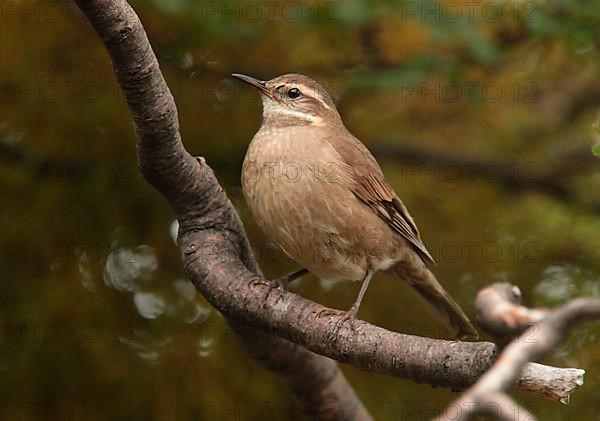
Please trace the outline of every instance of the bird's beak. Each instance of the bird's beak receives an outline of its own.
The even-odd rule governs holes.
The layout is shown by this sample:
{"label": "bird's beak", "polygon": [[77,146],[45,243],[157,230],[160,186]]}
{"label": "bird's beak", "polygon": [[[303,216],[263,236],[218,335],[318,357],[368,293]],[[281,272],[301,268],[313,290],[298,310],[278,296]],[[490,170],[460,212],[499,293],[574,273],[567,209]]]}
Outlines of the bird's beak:
{"label": "bird's beak", "polygon": [[270,93],[266,86],[265,82],[249,76],[241,74],[234,73],[230,76],[232,76],[254,87],[259,90],[259,92],[268,96],[270,96]]}

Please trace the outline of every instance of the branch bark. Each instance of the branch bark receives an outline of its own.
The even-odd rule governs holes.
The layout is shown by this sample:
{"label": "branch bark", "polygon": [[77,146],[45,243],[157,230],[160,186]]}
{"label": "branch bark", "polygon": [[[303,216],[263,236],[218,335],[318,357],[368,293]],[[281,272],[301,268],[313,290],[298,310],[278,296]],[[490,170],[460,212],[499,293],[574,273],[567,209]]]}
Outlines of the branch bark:
{"label": "branch bark", "polygon": [[[333,361],[318,354],[371,371],[386,373],[424,383],[460,390],[467,388],[490,368],[496,357],[496,345],[486,342],[471,343],[437,340],[394,333],[361,321],[344,324],[333,342],[328,339],[329,331],[344,313],[329,309],[280,288],[263,278],[256,264],[239,218],[204,158],[195,159],[186,152],[181,141],[176,107],[143,28],[135,13],[124,0],[76,0],[79,6],[88,18],[103,41],[112,59],[115,72],[133,116],[138,143],[138,160],[143,175],[172,205],[180,226],[178,242],[187,275],[207,300],[226,316],[252,355],[284,379],[307,412],[321,419],[342,420],[366,420],[370,417]],[[573,373],[558,368],[528,365],[516,388],[559,399],[564,396],[565,390],[556,390],[553,381],[556,376],[573,377]]]}

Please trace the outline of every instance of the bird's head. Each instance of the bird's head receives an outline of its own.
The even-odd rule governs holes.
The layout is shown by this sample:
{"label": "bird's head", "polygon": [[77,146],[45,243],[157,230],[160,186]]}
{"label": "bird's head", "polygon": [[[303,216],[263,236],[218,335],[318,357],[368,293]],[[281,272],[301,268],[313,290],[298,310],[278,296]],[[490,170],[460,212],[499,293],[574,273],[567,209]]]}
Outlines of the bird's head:
{"label": "bird's head", "polygon": [[263,106],[263,121],[268,121],[283,125],[322,125],[326,122],[335,123],[341,120],[334,103],[329,94],[320,84],[305,75],[297,74],[286,74],[267,81],[263,81],[252,77],[240,74],[231,75],[256,88],[261,95]]}

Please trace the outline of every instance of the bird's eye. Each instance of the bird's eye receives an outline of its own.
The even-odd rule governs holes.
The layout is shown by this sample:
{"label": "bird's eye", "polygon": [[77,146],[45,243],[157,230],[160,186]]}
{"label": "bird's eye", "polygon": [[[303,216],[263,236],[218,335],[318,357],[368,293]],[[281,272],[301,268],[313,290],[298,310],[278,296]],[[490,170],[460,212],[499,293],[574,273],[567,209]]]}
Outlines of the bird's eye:
{"label": "bird's eye", "polygon": [[296,88],[293,88],[289,90],[287,94],[289,98],[293,99],[298,98],[301,94],[300,90]]}

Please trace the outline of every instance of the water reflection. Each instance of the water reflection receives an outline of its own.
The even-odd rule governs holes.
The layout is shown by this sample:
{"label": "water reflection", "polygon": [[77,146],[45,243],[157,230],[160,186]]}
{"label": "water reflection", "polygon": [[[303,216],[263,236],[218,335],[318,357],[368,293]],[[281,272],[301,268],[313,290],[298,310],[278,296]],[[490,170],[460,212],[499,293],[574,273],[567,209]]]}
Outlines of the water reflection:
{"label": "water reflection", "polygon": [[589,273],[589,279],[584,280],[581,289],[581,296],[597,297],[600,296],[600,277],[592,273]]}
{"label": "water reflection", "polygon": [[204,358],[209,356],[215,343],[215,339],[214,337],[210,337],[202,336],[198,341],[197,343],[198,347],[197,355],[200,357]]}
{"label": "water reflection", "polygon": [[[159,265],[153,248],[147,245],[142,245],[132,248],[114,246],[106,259],[104,270],[104,280],[107,285],[119,291],[134,293],[133,302],[138,313],[145,319],[155,319],[164,314],[189,324],[204,322],[211,313],[211,309],[196,302],[196,290],[192,283],[184,279],[177,279],[172,284],[172,290],[158,290],[165,285],[164,281],[152,282],[152,276]],[[89,260],[85,254],[80,257],[79,267],[81,275],[81,281],[88,290],[93,290],[94,286],[89,268]],[[178,225],[177,220],[171,224],[170,231],[172,235],[176,236]]]}
{"label": "water reflection", "polygon": [[107,257],[104,269],[104,283],[120,291],[138,292],[158,266],[156,255],[153,248],[147,245],[142,245],[132,249],[113,245],[112,249]]}
{"label": "water reflection", "polygon": [[[169,283],[157,276],[158,260],[154,249],[147,245],[129,247],[123,246],[115,242],[105,260],[103,273],[105,284],[119,291],[133,294],[133,305],[138,314],[144,319],[153,320],[167,316],[171,319],[188,324],[204,324],[212,313],[212,309],[197,302],[197,292],[192,283],[185,279],[177,279]],[[151,331],[134,329],[132,336],[123,335],[118,338],[120,342],[134,349],[138,356],[144,360],[153,364],[159,362],[162,353],[173,338],[157,332],[152,327]],[[95,291],[89,257],[83,253],[79,260],[79,270],[82,283],[87,290]],[[212,335],[203,335],[198,344],[198,355],[205,357],[209,355],[217,339]],[[170,225],[170,234],[175,242],[178,226],[177,220]],[[171,328],[169,335],[173,332]]]}
{"label": "water reflection", "polygon": [[168,344],[172,343],[172,338],[168,337],[160,338],[156,338],[155,336],[144,330],[135,330],[132,337],[122,336],[119,337],[119,341],[135,350],[138,356],[145,361],[152,364],[157,364],[160,360],[161,356]]}
{"label": "water reflection", "polygon": [[138,311],[141,316],[147,319],[154,319],[161,315],[164,311],[166,306],[165,301],[163,297],[157,294],[149,292],[138,292],[134,294],[134,303]]}
{"label": "water reflection", "polygon": [[[548,302],[551,307],[558,306],[572,299],[579,297],[596,297],[600,295],[600,280],[594,272],[572,265],[551,265],[546,268],[542,275],[542,279],[535,288],[536,295]],[[600,335],[600,321],[594,321],[583,324],[574,331],[567,343],[552,352],[555,357],[567,361],[567,365],[577,366],[577,362],[573,359],[574,351],[596,341]]]}
{"label": "water reflection", "polygon": [[170,316],[181,320],[188,324],[195,323],[204,323],[211,313],[211,309],[200,304],[195,301],[196,292],[195,288],[191,282],[183,279],[178,279],[173,284],[174,295],[171,299],[167,301],[167,312]]}
{"label": "water reflection", "polygon": [[543,272],[542,279],[535,288],[536,294],[546,300],[552,302],[561,303],[573,297],[576,293],[577,289],[573,277],[573,270],[577,270],[574,267],[568,266],[553,265],[547,267]]}

